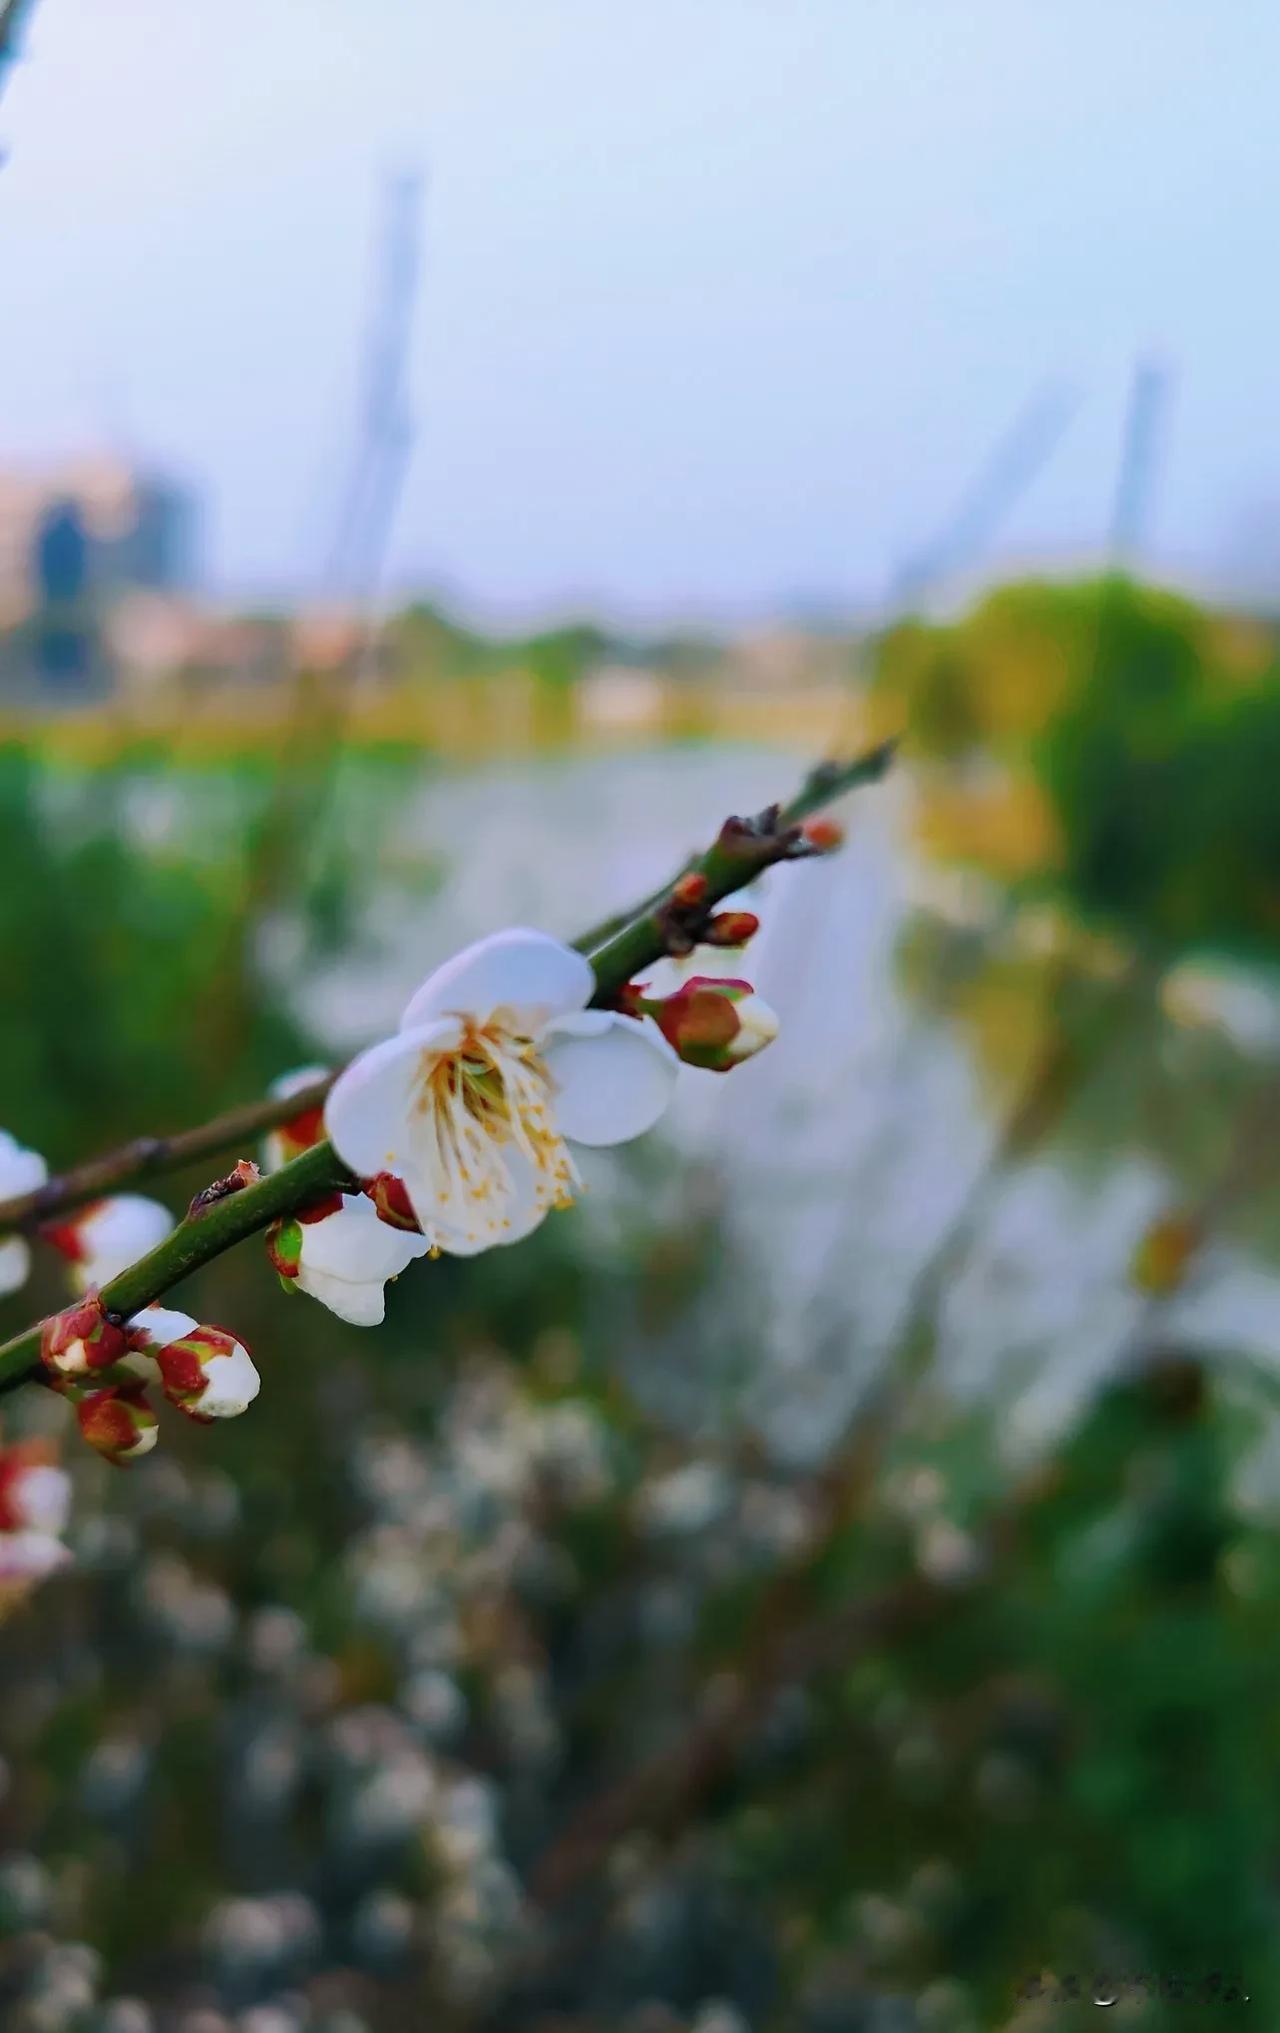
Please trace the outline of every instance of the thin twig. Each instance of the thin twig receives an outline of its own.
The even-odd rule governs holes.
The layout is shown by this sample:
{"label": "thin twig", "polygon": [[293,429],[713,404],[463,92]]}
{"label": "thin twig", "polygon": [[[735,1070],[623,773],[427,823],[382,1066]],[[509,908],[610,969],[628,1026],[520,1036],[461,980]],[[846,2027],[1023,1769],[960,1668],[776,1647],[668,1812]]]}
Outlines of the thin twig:
{"label": "thin twig", "polygon": [[[833,801],[864,784],[878,782],[889,769],[898,745],[896,738],[880,743],[850,764],[825,762],[813,767],[792,799],[778,810],[782,826],[795,826]],[[702,869],[703,859],[697,853],[690,855],[664,884],[628,912],[616,913],[593,926],[574,942],[577,950],[592,956],[638,917],[655,911],[679,880]]]}
{"label": "thin twig", "polygon": [[[195,1269],[253,1233],[335,1191],[351,1190],[355,1183],[329,1142],[325,1140],[276,1172],[213,1206],[196,1221],[185,1220],[154,1250],[101,1290],[104,1308],[128,1317],[162,1296]],[[733,893],[752,872],[798,856],[798,825],[782,820],[782,808],[772,807],[750,820],[730,818],[698,865],[706,880],[706,902],[710,906]],[[665,952],[665,930],[656,912],[646,910],[592,957],[597,1005],[612,1003],[637,971],[655,963]],[[878,779],[888,765],[889,753],[881,749],[842,765],[827,764],[811,774],[797,799],[810,811],[856,784]],[[0,1347],[0,1392],[16,1386],[39,1369],[40,1322]],[[289,1096],[282,1120],[302,1112],[304,1096]],[[117,1168],[116,1183],[131,1175]]]}
{"label": "thin twig", "polygon": [[56,1177],[31,1192],[0,1201],[0,1236],[7,1232],[31,1232],[59,1216],[74,1211],[121,1188],[178,1169],[237,1147],[242,1149],[264,1133],[321,1106],[336,1076],[330,1073],[285,1097],[274,1096],[232,1109],[204,1125],[171,1135],[142,1137]]}

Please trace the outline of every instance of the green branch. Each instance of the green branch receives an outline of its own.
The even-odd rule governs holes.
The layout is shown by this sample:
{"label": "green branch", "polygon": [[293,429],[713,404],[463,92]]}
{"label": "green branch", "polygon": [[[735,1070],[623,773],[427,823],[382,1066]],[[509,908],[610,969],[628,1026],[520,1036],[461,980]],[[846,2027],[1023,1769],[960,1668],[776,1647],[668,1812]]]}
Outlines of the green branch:
{"label": "green branch", "polygon": [[[781,828],[796,826],[839,797],[863,785],[879,781],[889,769],[898,744],[891,738],[847,763],[828,761],[813,767],[790,802],[778,808],[778,820]],[[671,877],[631,911],[617,913],[595,925],[574,942],[577,949],[595,959],[600,949],[634,922],[654,912],[684,876],[706,871],[707,855],[692,854]],[[758,871],[736,870],[738,887]],[[733,893],[731,889],[722,891],[715,901]],[[651,956],[639,964],[653,964]]]}
{"label": "green branch", "polygon": [[[889,765],[893,745],[887,744],[844,765],[824,764],[810,774],[789,806],[771,807],[751,820],[728,819],[714,843],[589,956],[596,978],[595,1005],[610,1005],[637,972],[654,964],[669,950],[669,922],[663,915],[682,876],[697,873],[705,882],[700,908],[709,910],[769,866],[809,853],[798,831],[801,820],[847,790],[880,779]],[[158,1246],[101,1290],[106,1310],[128,1318],[166,1294],[192,1272],[271,1223],[337,1190],[352,1190],[357,1184],[326,1140],[273,1173],[189,1216]],[[95,1162],[97,1180],[120,1184],[151,1168],[212,1153],[231,1121],[237,1141],[249,1123],[257,1130],[296,1115],[316,1103],[310,1088],[279,1102],[264,1103],[160,1144],[160,1154],[145,1157],[140,1169],[128,1170],[123,1159],[139,1145]],[[0,1346],[0,1392],[11,1389],[40,1369],[41,1322]],[[74,1205],[78,1184],[57,1205]],[[81,1182],[94,1166],[66,1178]],[[66,1183],[50,1182],[60,1192]]]}
{"label": "green branch", "polygon": [[[338,1159],[331,1144],[323,1142],[254,1184],[217,1201],[199,1214],[180,1223],[164,1241],[100,1290],[104,1308],[127,1319],[163,1296],[194,1271],[273,1222],[337,1190],[354,1190],[357,1183]],[[25,1380],[40,1364],[41,1322],[0,1346],[0,1392]]]}

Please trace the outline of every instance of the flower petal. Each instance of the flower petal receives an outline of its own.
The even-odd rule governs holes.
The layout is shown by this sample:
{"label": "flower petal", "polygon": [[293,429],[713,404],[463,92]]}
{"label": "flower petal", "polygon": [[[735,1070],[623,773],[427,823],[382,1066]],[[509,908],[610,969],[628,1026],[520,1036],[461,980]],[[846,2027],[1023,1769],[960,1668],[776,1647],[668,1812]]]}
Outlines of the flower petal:
{"label": "flower petal", "polygon": [[378,1282],[399,1275],[410,1262],[426,1253],[428,1246],[425,1237],[410,1230],[395,1229],[380,1220],[371,1203],[362,1196],[344,1196],[341,1209],[319,1221],[300,1224],[302,1271],[357,1283]]}
{"label": "flower petal", "polygon": [[126,1194],[109,1197],[90,1209],[76,1223],[81,1255],[71,1266],[73,1283],[82,1290],[109,1282],[142,1258],[167,1237],[174,1227],[174,1217],[162,1204],[142,1195]]}
{"label": "flower petal", "polygon": [[0,1198],[8,1198],[32,1192],[46,1183],[48,1176],[47,1164],[39,1154],[23,1147],[8,1133],[0,1131]]}
{"label": "flower petal", "polygon": [[45,1533],[33,1531],[18,1531],[0,1534],[0,1582],[7,1583],[37,1580],[69,1562],[72,1554],[60,1541]]}
{"label": "flower petal", "polygon": [[511,1239],[513,1225],[508,1194],[494,1195],[478,1201],[463,1183],[442,1182],[439,1174],[430,1174],[410,1166],[404,1173],[404,1184],[429,1246],[456,1255],[475,1255]]}
{"label": "flower petal", "polygon": [[68,1521],[71,1501],[71,1485],[69,1477],[61,1470],[49,1464],[37,1463],[21,1471],[10,1488],[10,1503],[22,1528],[56,1535],[63,1532]]}
{"label": "flower petal", "polygon": [[678,1071],[677,1056],[653,1025],[612,1012],[586,1011],[561,1019],[550,1027],[542,1056],[556,1090],[553,1107],[557,1126],[563,1136],[585,1145],[609,1145],[629,1140],[652,1127],[670,1102]]}
{"label": "flower petal", "polygon": [[496,1229],[477,1242],[468,1242],[460,1238],[448,1239],[441,1235],[440,1246],[451,1254],[470,1255],[492,1246],[506,1246],[523,1240],[539,1226],[549,1211],[551,1203],[546,1192],[539,1193],[537,1172],[531,1159],[519,1146],[511,1145],[505,1152],[509,1178],[509,1191],[502,1204]]}
{"label": "flower petal", "polygon": [[239,1416],[258,1395],[261,1387],[261,1378],[247,1350],[237,1341],[229,1353],[211,1355],[205,1363],[207,1385],[191,1407],[203,1417],[216,1419]]}
{"label": "flower petal", "polygon": [[363,1179],[385,1170],[403,1171],[423,1053],[447,1048],[458,1036],[458,1024],[449,1018],[404,1031],[358,1055],[337,1079],[325,1105],[325,1126],[341,1160]]}
{"label": "flower petal", "polygon": [[20,1237],[13,1237],[0,1241],[0,1296],[4,1296],[20,1289],[25,1282],[30,1268],[30,1252],[27,1243]]}
{"label": "flower petal", "polygon": [[324,1305],[339,1318],[350,1324],[358,1326],[372,1326],[381,1324],[385,1316],[385,1288],[381,1279],[360,1282],[319,1271],[305,1265],[300,1269],[297,1281],[298,1288]]}
{"label": "flower petal", "polygon": [[537,1037],[550,1019],[584,1008],[596,984],[590,965],[580,953],[543,933],[527,928],[513,928],[474,943],[435,970],[414,995],[402,1016],[402,1031],[449,1013],[485,1021],[502,1009],[516,1020],[509,1026],[523,1036]]}
{"label": "flower petal", "polygon": [[192,1332],[198,1324],[193,1317],[175,1309],[167,1308],[157,1304],[150,1304],[130,1321],[130,1328],[145,1333],[149,1345],[157,1349]]}
{"label": "flower petal", "polygon": [[119,1366],[144,1379],[155,1377],[155,1359],[162,1348],[192,1332],[198,1324],[193,1317],[174,1309],[152,1304],[145,1308],[129,1322],[131,1335],[146,1336],[146,1347],[132,1348],[121,1360]]}

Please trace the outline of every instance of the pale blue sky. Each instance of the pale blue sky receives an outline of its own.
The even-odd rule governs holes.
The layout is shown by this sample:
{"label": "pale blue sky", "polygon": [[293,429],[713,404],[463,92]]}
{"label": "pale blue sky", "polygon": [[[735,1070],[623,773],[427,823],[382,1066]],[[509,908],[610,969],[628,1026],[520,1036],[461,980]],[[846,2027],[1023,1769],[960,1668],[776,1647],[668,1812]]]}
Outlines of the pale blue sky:
{"label": "pale blue sky", "polygon": [[421,325],[414,359],[420,439],[393,546],[396,577],[451,583],[487,606],[527,612],[581,597],[628,613],[759,613],[804,592],[852,601],[876,594],[897,558],[943,517],[1021,401],[1048,376],[1076,383],[1083,399],[1068,439],[1009,523],[1007,546],[1031,554],[1096,543],[1107,522],[1126,381],[1136,352],[1158,349],[1178,374],[1149,539],[1153,554],[1195,570],[1219,567],[1240,514],[1280,494],[1280,285],[1276,280],[1280,11],[1268,0],[332,0],[42,0],[2,106],[0,450],[31,452],[90,439],[124,441],[192,475],[205,487],[210,578],[239,588],[316,582],[351,435],[377,179],[396,162],[422,160],[431,173]]}

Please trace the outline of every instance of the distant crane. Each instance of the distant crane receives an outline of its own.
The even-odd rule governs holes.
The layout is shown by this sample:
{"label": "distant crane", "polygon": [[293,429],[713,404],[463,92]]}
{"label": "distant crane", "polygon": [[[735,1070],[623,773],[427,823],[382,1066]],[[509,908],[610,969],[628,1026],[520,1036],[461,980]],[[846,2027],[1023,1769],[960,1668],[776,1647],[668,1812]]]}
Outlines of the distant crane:
{"label": "distant crane", "polygon": [[948,520],[932,539],[903,558],[891,577],[885,604],[889,621],[913,604],[942,577],[974,562],[984,551],[992,536],[1055,452],[1079,405],[1079,391],[1052,381],[1038,388],[1018,411],[1009,427],[996,441]]}
{"label": "distant crane", "polygon": [[390,176],[385,189],[378,271],[366,348],[363,399],[358,440],[340,508],[326,575],[328,586],[371,607],[378,595],[395,512],[415,440],[409,385],[409,362],[421,267],[422,173],[415,170]]}
{"label": "distant crane", "polygon": [[1171,379],[1167,366],[1159,360],[1139,358],[1133,371],[1112,514],[1109,545],[1112,568],[1119,568],[1135,556],[1145,535],[1154,484],[1166,429]]}

